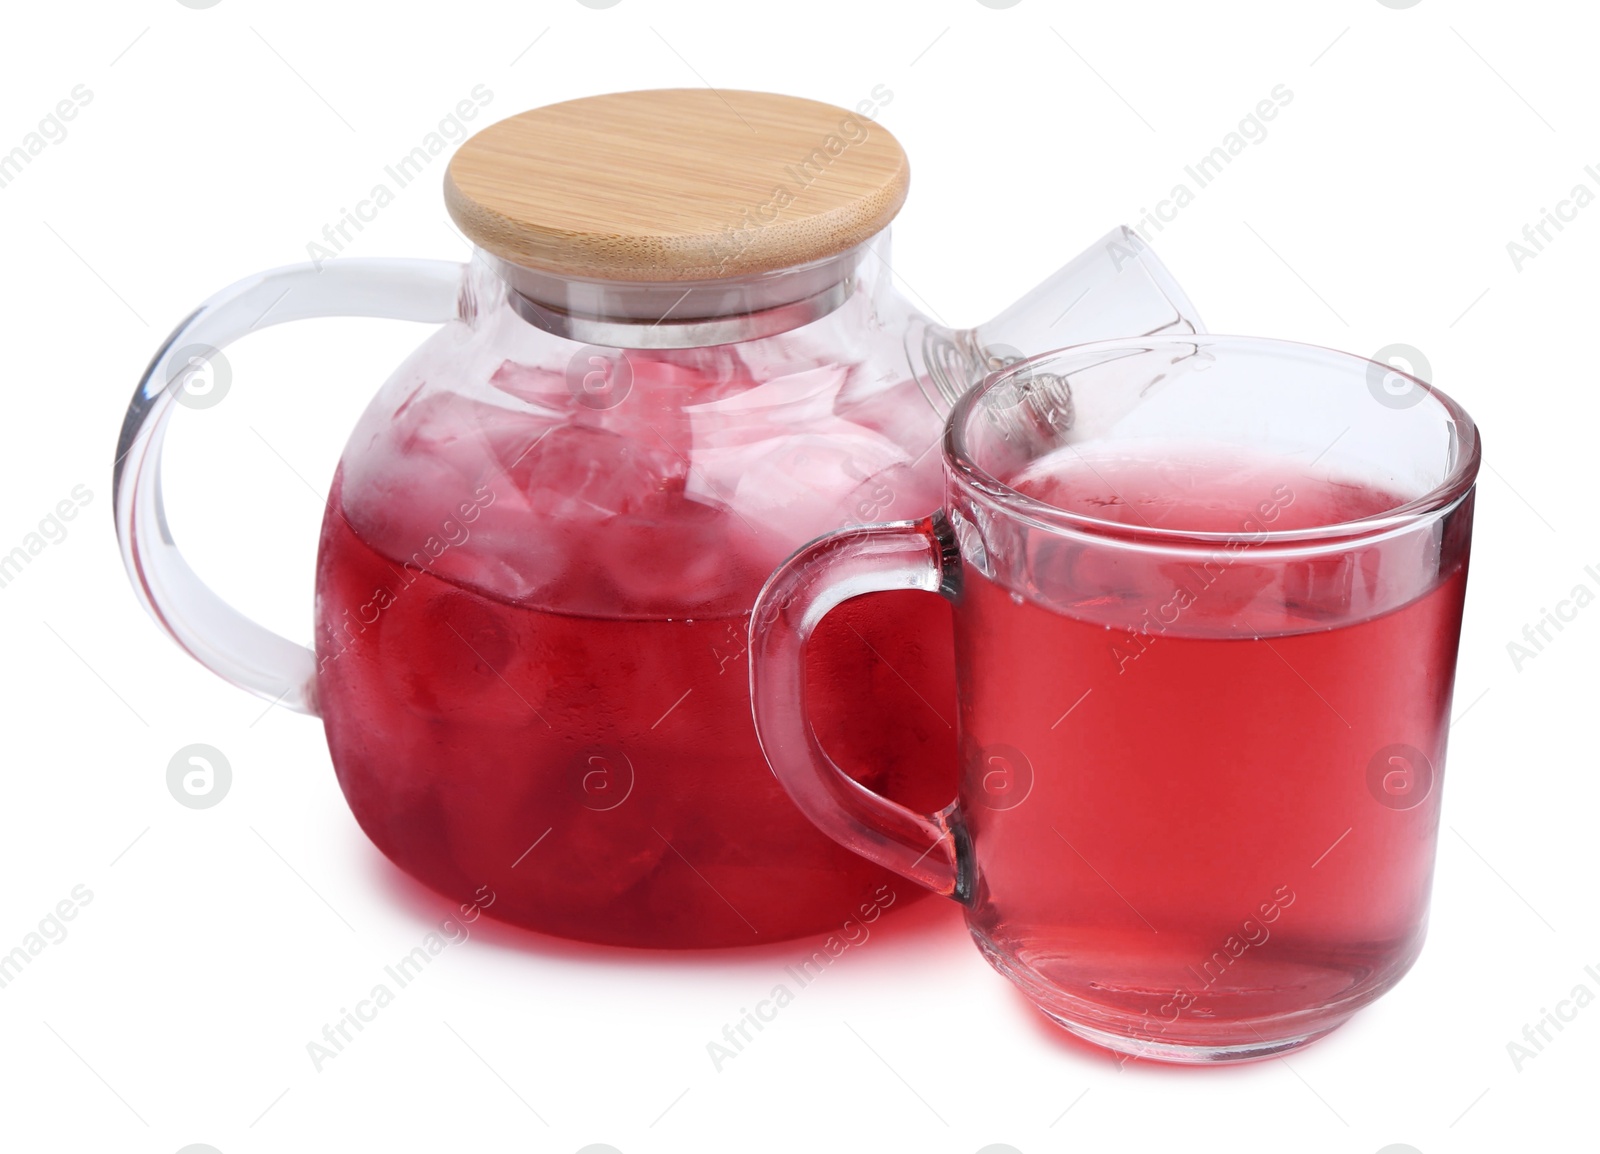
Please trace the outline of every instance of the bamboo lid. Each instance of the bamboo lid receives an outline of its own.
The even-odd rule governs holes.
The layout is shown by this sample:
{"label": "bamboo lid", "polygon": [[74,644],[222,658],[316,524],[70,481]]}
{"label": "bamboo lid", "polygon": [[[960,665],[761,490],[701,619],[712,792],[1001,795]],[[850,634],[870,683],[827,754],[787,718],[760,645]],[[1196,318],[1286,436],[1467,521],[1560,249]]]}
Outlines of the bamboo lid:
{"label": "bamboo lid", "polygon": [[528,111],[494,124],[469,138],[452,157],[444,183],[448,212],[473,243],[510,262],[558,274],[607,280],[684,281],[735,276],[787,268],[837,255],[873,236],[891,221],[906,197],[908,161],[896,138],[866,117],[808,99],[759,92],[670,89],[591,96]]}

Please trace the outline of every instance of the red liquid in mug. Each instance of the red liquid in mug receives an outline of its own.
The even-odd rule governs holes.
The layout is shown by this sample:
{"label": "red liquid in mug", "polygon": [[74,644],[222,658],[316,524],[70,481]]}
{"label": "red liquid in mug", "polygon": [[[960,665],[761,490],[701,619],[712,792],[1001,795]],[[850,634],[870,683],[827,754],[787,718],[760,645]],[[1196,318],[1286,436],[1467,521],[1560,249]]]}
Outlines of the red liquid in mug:
{"label": "red liquid in mug", "polygon": [[[1043,1005],[1078,1023],[1155,1043],[1251,1042],[1243,1021],[1303,1021],[1307,1034],[1329,1027],[1394,982],[1414,962],[1424,935],[1466,566],[1465,549],[1443,575],[1427,557],[1383,556],[1366,545],[1334,558],[1262,565],[1241,554],[1200,568],[1144,553],[1084,551],[1057,542],[1036,542],[1030,586],[1055,600],[1049,609],[966,568],[957,628],[966,806],[981,872],[971,926],[985,952]],[[1015,486],[1053,505],[1107,520],[1236,535],[1332,524],[1394,508],[1403,500],[1379,489],[1296,475],[1285,462],[1225,463],[1172,456],[1163,461],[1044,461]]]}
{"label": "red liquid in mug", "polygon": [[[380,451],[364,455],[358,511],[349,460],[335,484],[322,536],[318,575],[319,702],[340,784],[364,832],[397,864],[442,893],[466,902],[487,886],[496,918],[595,943],[681,947],[755,944],[835,928],[889,890],[908,901],[915,887],[832,842],[796,810],[766,764],[755,735],[748,694],[747,610],[769,568],[802,540],[782,541],[795,525],[770,526],[687,494],[698,442],[673,443],[683,426],[663,398],[671,387],[709,392],[713,385],[690,377],[642,383],[654,366],[640,358],[635,396],[617,409],[581,413],[567,426],[445,395],[401,406],[417,434],[398,421],[373,422]],[[818,736],[846,770],[870,787],[925,810],[947,804],[955,786],[954,678],[949,606],[936,596],[907,592],[867,597],[830,616],[811,648],[811,685]],[[921,515],[936,501],[930,478],[894,483],[895,514]],[[379,549],[352,524],[371,524],[398,548]],[[809,449],[803,468],[828,464],[827,446]],[[546,392],[570,406],[566,382],[557,376]]]}

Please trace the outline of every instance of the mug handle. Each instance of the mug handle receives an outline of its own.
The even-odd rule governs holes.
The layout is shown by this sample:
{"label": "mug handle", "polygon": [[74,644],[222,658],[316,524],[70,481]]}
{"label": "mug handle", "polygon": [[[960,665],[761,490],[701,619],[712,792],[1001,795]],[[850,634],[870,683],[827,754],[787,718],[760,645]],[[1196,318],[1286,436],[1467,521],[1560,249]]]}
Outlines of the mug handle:
{"label": "mug handle", "polygon": [[960,588],[960,556],[954,534],[942,511],[921,520],[872,525],[827,535],[798,550],[771,575],[754,605],[749,632],[751,698],[758,738],[771,768],[793,801],[812,823],[843,846],[942,895],[967,903],[975,885],[970,842],[956,800],[936,814],[917,813],[870,790],[846,775],[821,747],[807,713],[804,647],[825,615],[845,600],[870,592],[919,589],[955,600]]}
{"label": "mug handle", "polygon": [[457,316],[466,265],[450,261],[348,258],[332,262],[309,262],[260,273],[222,290],[201,305],[169,335],[137,386],[120,434],[113,478],[116,529],[125,567],[145,609],[192,656],[226,680],[300,712],[315,714],[314,687],[315,653],[249,620],[202,583],[180,554],[166,521],[161,484],[161,448],[180,393],[199,361],[242,336],[267,326],[313,317],[358,316],[443,323]]}

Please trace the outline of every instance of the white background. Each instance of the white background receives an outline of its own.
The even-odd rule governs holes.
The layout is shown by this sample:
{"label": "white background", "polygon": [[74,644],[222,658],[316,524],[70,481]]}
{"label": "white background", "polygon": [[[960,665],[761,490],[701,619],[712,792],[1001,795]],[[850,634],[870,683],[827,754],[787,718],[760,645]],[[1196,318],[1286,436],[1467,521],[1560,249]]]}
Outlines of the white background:
{"label": "white background", "polygon": [[[94,495],[69,532],[0,593],[7,754],[0,824],[0,951],[9,950],[78,884],[94,899],[0,997],[0,1142],[6,1149],[172,1151],[201,1142],[226,1153],[368,1149],[617,1150],[1107,1150],[1488,1151],[1592,1148],[1600,1007],[1589,1007],[1518,1073],[1505,1047],[1600,964],[1593,771],[1600,608],[1587,608],[1536,658],[1515,669],[1506,645],[1600,565],[1593,509],[1595,275],[1600,206],[1585,210],[1518,272],[1505,246],[1600,164],[1591,11],[1584,5],[1348,2],[1100,5],[845,2],[751,3],[325,3],[225,0],[198,12],[173,0],[9,5],[0,39],[0,152],[81,83],[93,102],[0,196],[7,354],[0,553],[81,483]],[[1367,354],[1396,341],[1424,350],[1434,380],[1478,418],[1486,445],[1429,945],[1409,978],[1338,1032],[1287,1059],[1209,1071],[1120,1063],[1048,1027],[968,943],[956,905],[932,900],[884,921],[718,1074],[705,1046],[816,943],[683,958],[593,950],[479,924],[318,1074],[305,1047],[450,910],[397,872],[363,838],[341,799],[317,723],[230,689],[164,639],[128,590],[111,530],[110,465],[125,402],[158,341],[206,294],[254,270],[289,263],[478,83],[493,91],[488,118],[595,91],[702,84],[793,92],[851,107],[881,83],[894,93],[880,117],[913,157],[912,195],[896,226],[894,263],[907,288],[952,325],[987,318],[1115,223],[1139,217],[1279,83],[1294,101],[1153,243],[1214,330],[1299,338]],[[239,606],[288,635],[308,640],[319,493],[366,398],[425,330],[381,321],[321,321],[264,332],[231,350],[234,388],[217,408],[179,413],[169,445],[170,519],[197,569]],[[443,210],[435,172],[403,191],[347,251],[359,255],[466,256]],[[235,782],[214,809],[180,807],[164,783],[173,752],[200,741],[225,751]]]}

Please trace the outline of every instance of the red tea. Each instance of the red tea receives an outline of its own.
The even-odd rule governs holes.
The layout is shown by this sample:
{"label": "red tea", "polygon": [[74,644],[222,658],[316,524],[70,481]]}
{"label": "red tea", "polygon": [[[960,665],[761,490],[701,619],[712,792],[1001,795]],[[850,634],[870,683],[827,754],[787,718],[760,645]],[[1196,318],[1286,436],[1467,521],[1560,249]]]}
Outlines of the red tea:
{"label": "red tea", "polygon": [[1068,451],[1013,479],[1016,488],[1062,509],[1129,525],[1227,535],[1183,561],[1145,549],[1073,548],[1057,538],[1033,543],[1021,591],[1001,587],[967,564],[956,622],[966,808],[981,872],[971,921],[981,946],[1037,1000],[1081,1024],[1158,1044],[1237,1036],[1239,1023],[1314,1005],[1330,1026],[1409,967],[1423,942],[1466,560],[1429,582],[1417,576],[1430,560],[1353,542],[1338,556],[1271,558],[1250,551],[1264,531],[1334,525],[1398,507],[1402,497],[1364,484],[1331,482],[1283,460],[1226,463],[1183,455],[1086,461]]}
{"label": "red tea", "polygon": [[[433,888],[464,901],[487,885],[499,918],[583,941],[656,946],[750,945],[837,926],[893,875],[832,842],[797,811],[767,766],[754,731],[748,692],[747,613],[769,569],[808,534],[888,505],[921,515],[937,501],[937,472],[899,467],[858,416],[835,436],[780,437],[749,380],[723,380],[640,358],[627,404],[592,411],[574,403],[563,378],[502,369],[527,411],[441,395],[405,401],[395,419],[364,424],[336,482],[323,528],[318,575],[318,694],[335,768],[355,817],[382,852]],[[859,781],[924,810],[944,805],[955,789],[954,679],[949,606],[939,598],[907,591],[864,598],[829,617],[811,647],[813,714],[822,744]],[[833,393],[788,382],[778,411],[817,420],[804,406],[840,406]],[[787,509],[761,516],[754,499]],[[840,499],[860,484],[862,506]]]}

